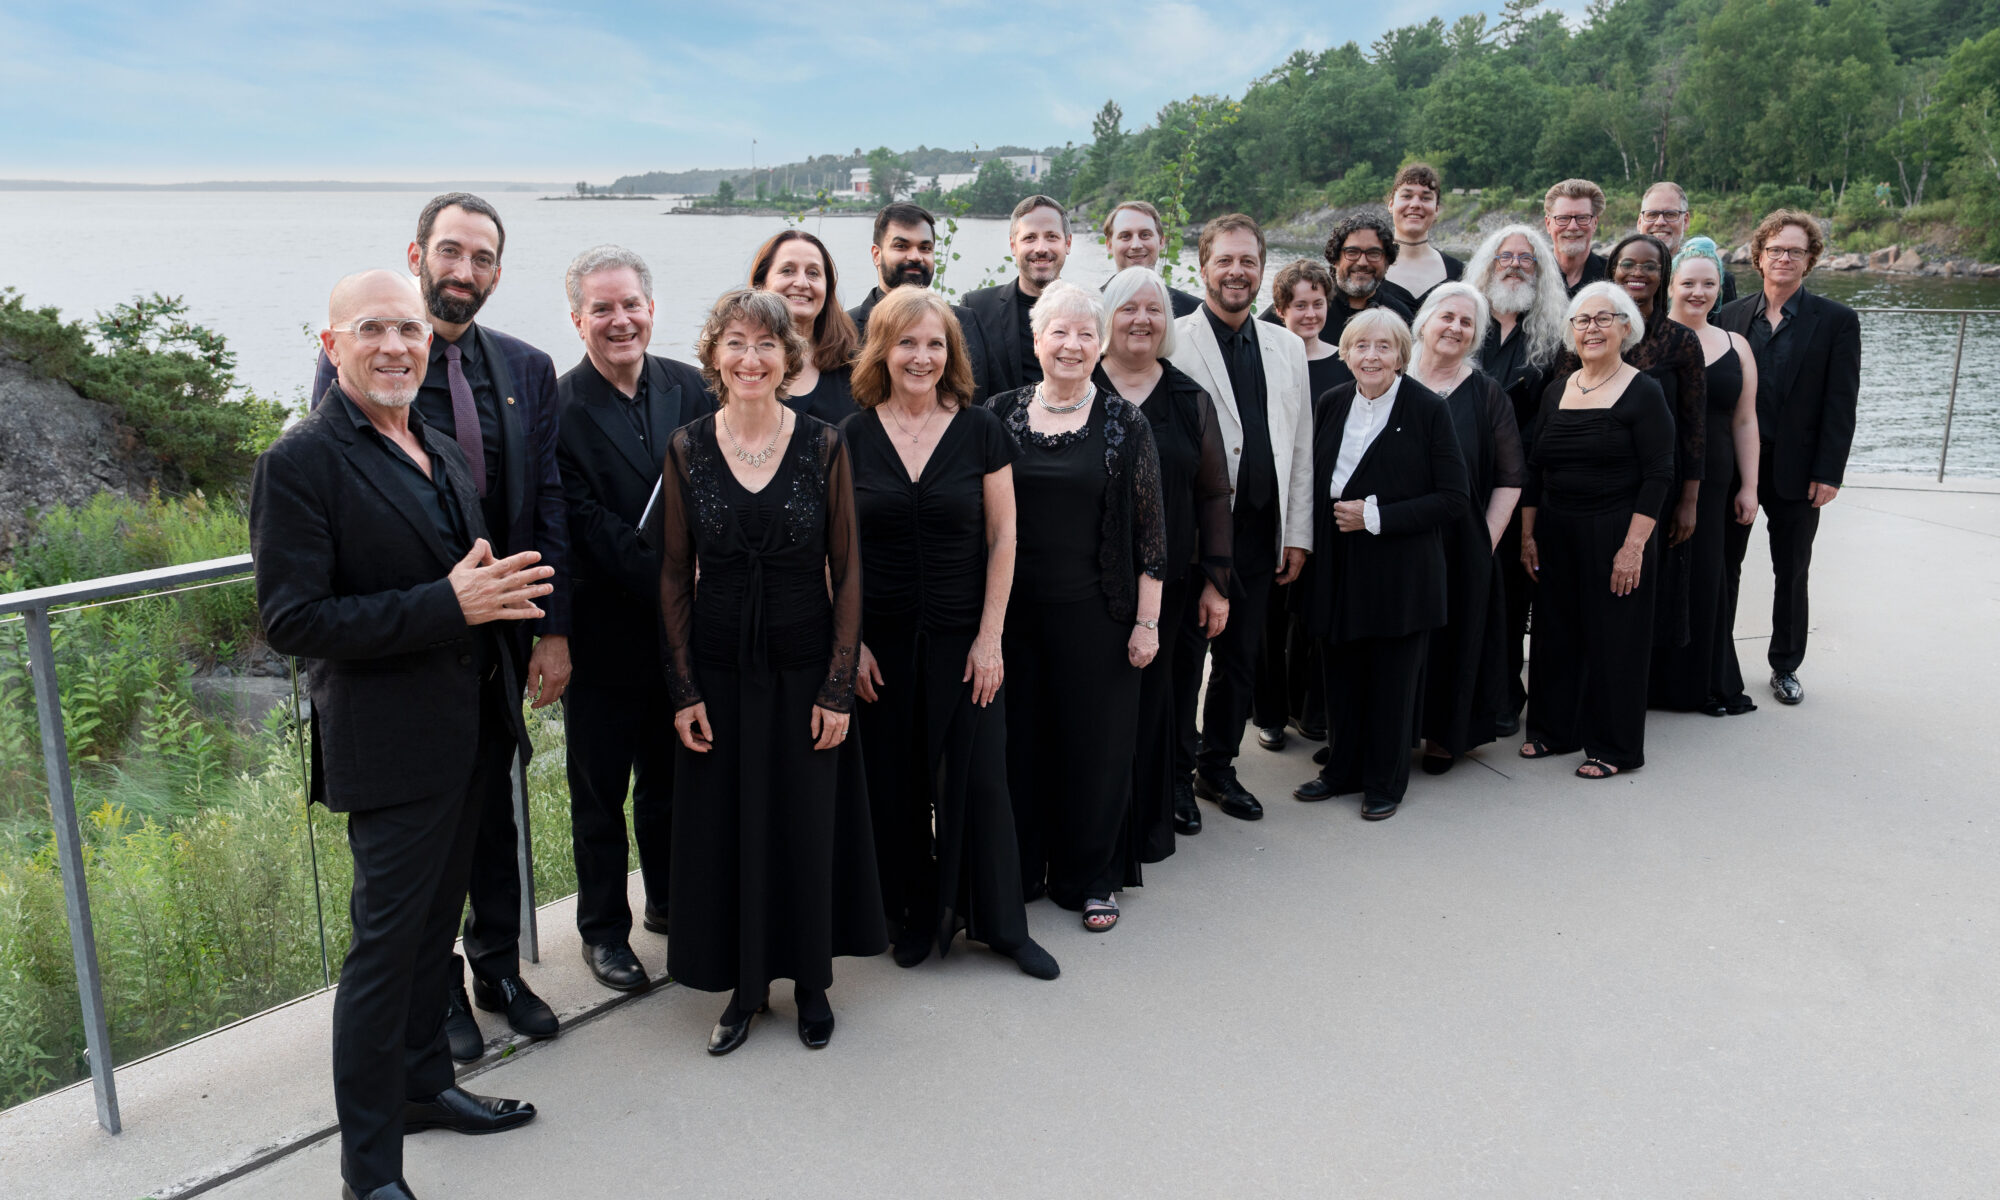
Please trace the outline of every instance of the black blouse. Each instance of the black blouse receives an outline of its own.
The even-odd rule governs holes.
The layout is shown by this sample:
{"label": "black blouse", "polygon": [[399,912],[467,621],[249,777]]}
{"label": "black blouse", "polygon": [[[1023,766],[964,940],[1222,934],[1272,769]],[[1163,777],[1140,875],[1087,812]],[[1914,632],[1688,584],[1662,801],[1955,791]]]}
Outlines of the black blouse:
{"label": "black blouse", "polygon": [[1525,468],[1521,438],[1511,402],[1496,380],[1476,369],[1445,398],[1468,471],[1472,509],[1482,524],[1493,491],[1499,488],[1520,488],[1523,484]]}
{"label": "black blouse", "polygon": [[[1033,402],[1034,386],[995,395],[988,404],[1001,419],[1020,453],[1015,465],[1019,536],[1015,589],[1016,596],[1048,598],[1045,587],[1071,581],[1036,579],[1034,564],[1049,550],[1058,550],[1089,526],[1076,520],[1077,509],[1066,507],[1052,523],[1030,520],[1051,482],[1072,498],[1093,492],[1101,496],[1096,543],[1097,583],[1113,619],[1124,624],[1136,618],[1138,573],[1160,580],[1166,571],[1167,552],[1160,468],[1149,421],[1130,402],[1100,391],[1084,425],[1068,433],[1045,436],[1030,429],[1027,406]],[[1095,452],[1086,456],[1076,451],[1085,443]]]}
{"label": "black blouse", "polygon": [[1674,422],[1658,383],[1643,373],[1635,376],[1615,402],[1606,408],[1570,409],[1560,408],[1564,380],[1555,380],[1546,391],[1527,455],[1528,470],[1521,503],[1523,508],[1544,507],[1569,515],[1586,516],[1626,511],[1656,519],[1674,482],[1675,449]]}
{"label": "black blouse", "polygon": [[850,383],[851,368],[843,366],[834,370],[822,371],[813,391],[798,395],[788,395],[784,402],[796,412],[813,416],[830,425],[838,425],[860,410],[852,398]]}
{"label": "black blouse", "polygon": [[[1162,358],[1162,376],[1140,406],[1151,427],[1160,465],[1163,510],[1166,524],[1167,565],[1162,582],[1179,582],[1192,564],[1225,596],[1229,595],[1233,531],[1227,464],[1211,398],[1192,378]],[[1102,394],[1116,394],[1101,366],[1092,376]]]}
{"label": "black blouse", "polygon": [[[1623,360],[1653,379],[1659,385],[1674,421],[1677,446],[1675,478],[1683,482],[1702,480],[1705,473],[1706,401],[1705,354],[1696,335],[1658,310],[1648,322],[1642,339],[1623,355]],[[1567,349],[1560,358],[1559,380],[1578,369],[1581,361]]]}
{"label": "black blouse", "polygon": [[826,674],[815,703],[832,711],[851,711],[861,613],[860,545],[856,530],[850,460],[838,430],[802,414],[772,478],[757,493],[746,490],[724,461],[713,414],[681,427],[670,440],[666,464],[671,475],[662,490],[661,601],[666,638],[668,686],[677,710],[703,700],[695,667],[749,672],[824,666]]}
{"label": "black blouse", "polygon": [[976,632],[983,615],[988,552],[983,490],[986,477],[1013,462],[1016,450],[998,418],[983,408],[963,408],[952,414],[918,479],[912,482],[877,409],[863,410],[841,427],[853,462],[855,502],[864,568],[862,599],[865,625],[885,621],[909,622],[924,632]]}
{"label": "black blouse", "polygon": [[1307,360],[1310,399],[1314,412],[1323,396],[1334,388],[1353,381],[1353,375],[1337,352],[1320,359]]}

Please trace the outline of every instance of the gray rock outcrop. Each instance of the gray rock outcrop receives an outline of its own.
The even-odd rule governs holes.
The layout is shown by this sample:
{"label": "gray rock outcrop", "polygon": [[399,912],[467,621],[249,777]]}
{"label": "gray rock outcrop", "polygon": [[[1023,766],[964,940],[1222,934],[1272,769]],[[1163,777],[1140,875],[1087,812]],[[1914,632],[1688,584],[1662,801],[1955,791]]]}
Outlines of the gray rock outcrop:
{"label": "gray rock outcrop", "polygon": [[161,477],[159,463],[141,444],[135,432],[118,421],[112,407],[86,398],[64,383],[41,377],[0,350],[0,555],[10,552],[27,530],[32,512],[57,504],[79,505],[106,489],[141,496]]}

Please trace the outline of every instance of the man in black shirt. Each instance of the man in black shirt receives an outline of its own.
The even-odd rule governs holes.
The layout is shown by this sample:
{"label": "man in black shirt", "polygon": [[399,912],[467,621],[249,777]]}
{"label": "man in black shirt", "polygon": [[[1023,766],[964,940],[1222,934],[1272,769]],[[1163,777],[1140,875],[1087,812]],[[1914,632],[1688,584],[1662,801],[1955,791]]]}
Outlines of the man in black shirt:
{"label": "man in black shirt", "polygon": [[[935,219],[929,211],[910,202],[895,202],[880,210],[875,219],[871,256],[878,274],[878,283],[861,303],[847,312],[855,323],[859,338],[865,344],[869,316],[888,290],[905,286],[929,288],[935,277]],[[979,325],[972,312],[961,305],[951,305],[967,344],[967,357],[976,382],[985,377],[986,348]],[[984,403],[984,394],[975,392],[975,403]]]}
{"label": "man in black shirt", "polygon": [[1189,793],[1176,792],[1177,808],[1188,794],[1214,800],[1226,814],[1250,821],[1262,817],[1262,804],[1239,783],[1233,763],[1254,701],[1255,673],[1271,586],[1292,583],[1302,568],[1311,543],[1313,509],[1309,377],[1303,341],[1282,326],[1250,320],[1250,308],[1261,286],[1265,245],[1260,227],[1245,214],[1227,214],[1206,223],[1197,250],[1207,298],[1200,310],[1176,321],[1178,347],[1171,361],[1212,396],[1233,486],[1232,619],[1213,645],[1215,661],[1201,715],[1201,745],[1197,755],[1191,745],[1192,706],[1208,644],[1196,625],[1184,626],[1176,663],[1175,702],[1182,715],[1180,752],[1197,773]]}
{"label": "man in black shirt", "polygon": [[984,375],[974,375],[979,401],[1041,381],[1042,372],[1034,351],[1030,320],[1033,307],[1045,288],[1059,278],[1071,247],[1071,232],[1066,209],[1051,197],[1037,194],[1024,199],[1014,208],[1010,223],[1009,245],[1019,274],[1014,282],[973,291],[964,297],[964,307],[973,313],[985,348]]}
{"label": "man in black shirt", "polygon": [[[1129,200],[1116,205],[1106,216],[1101,229],[1115,272],[1136,266],[1159,271],[1159,262],[1167,243],[1163,220],[1155,206],[1145,201]],[[1178,318],[1194,312],[1201,304],[1199,298],[1170,286],[1167,290],[1173,318]],[[1178,264],[1179,250],[1178,244],[1169,262]]]}
{"label": "man in black shirt", "polygon": [[1554,269],[1560,273],[1568,295],[1572,297],[1586,284],[1608,278],[1608,266],[1602,256],[1591,251],[1591,244],[1605,205],[1605,197],[1600,187],[1588,179],[1568,179],[1550,187],[1544,201],[1546,231],[1555,253]]}

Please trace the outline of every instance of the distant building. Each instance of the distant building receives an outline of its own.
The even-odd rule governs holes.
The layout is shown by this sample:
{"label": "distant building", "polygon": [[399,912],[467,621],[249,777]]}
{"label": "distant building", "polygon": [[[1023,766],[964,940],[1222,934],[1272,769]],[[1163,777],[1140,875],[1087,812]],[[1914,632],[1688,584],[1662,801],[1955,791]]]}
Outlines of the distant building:
{"label": "distant building", "polygon": [[1037,181],[1046,175],[1051,165],[1051,159],[1045,155],[1002,156],[1002,160],[1012,166],[1018,175],[1027,180]]}

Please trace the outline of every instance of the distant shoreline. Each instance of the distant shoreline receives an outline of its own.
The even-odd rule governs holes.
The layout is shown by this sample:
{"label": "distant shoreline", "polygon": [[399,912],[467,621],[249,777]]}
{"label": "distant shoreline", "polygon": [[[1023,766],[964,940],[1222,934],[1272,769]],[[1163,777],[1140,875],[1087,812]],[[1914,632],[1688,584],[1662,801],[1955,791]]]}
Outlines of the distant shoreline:
{"label": "distant shoreline", "polygon": [[0,191],[142,191],[291,192],[427,192],[435,194],[455,190],[497,192],[563,192],[572,190],[575,185],[552,182],[474,180],[466,181],[345,181],[329,180],[307,181],[211,181],[170,183],[96,182],[19,179],[0,179]]}

